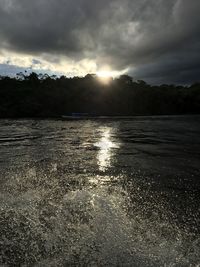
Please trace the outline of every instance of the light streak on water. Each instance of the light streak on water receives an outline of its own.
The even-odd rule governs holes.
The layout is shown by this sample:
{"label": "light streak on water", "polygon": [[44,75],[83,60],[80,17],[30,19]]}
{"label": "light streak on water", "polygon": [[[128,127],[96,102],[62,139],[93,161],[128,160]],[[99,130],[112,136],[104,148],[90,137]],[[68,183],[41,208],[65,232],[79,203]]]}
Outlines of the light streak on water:
{"label": "light streak on water", "polygon": [[114,155],[115,152],[116,154],[116,149],[119,148],[119,142],[117,145],[112,139],[112,133],[113,129],[110,127],[103,127],[105,128],[100,128],[101,134],[100,140],[95,144],[99,149],[97,156],[97,157],[99,168],[100,171],[104,171],[109,167],[111,167],[111,160]]}

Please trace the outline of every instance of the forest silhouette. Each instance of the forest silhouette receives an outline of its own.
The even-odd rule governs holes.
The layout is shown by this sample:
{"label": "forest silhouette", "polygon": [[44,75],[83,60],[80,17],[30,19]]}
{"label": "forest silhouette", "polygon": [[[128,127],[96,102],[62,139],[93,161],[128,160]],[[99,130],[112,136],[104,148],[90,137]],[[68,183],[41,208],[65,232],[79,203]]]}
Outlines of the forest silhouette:
{"label": "forest silhouette", "polygon": [[157,86],[148,84],[141,80],[135,80],[131,77],[127,75],[122,75],[115,79],[109,78],[109,83],[104,83],[94,74],[89,74],[84,77],[78,77],[68,78],[64,76],[58,77],[45,74],[38,74],[34,73],[28,74],[19,73],[15,78],[0,76],[0,117],[5,118],[40,117],[38,118],[53,117],[60,117],[63,115],[70,115],[73,113],[85,113],[96,116],[122,116],[145,115],[191,114],[196,114],[200,113],[200,83],[195,83],[190,86],[170,85],[165,84]]}

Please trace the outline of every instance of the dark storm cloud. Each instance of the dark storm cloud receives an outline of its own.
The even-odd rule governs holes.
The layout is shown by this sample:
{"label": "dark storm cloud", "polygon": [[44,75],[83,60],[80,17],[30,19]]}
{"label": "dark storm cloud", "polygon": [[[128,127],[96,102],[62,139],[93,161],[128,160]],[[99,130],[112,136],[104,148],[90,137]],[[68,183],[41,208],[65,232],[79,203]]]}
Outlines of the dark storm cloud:
{"label": "dark storm cloud", "polygon": [[[32,53],[50,52],[70,54],[75,52],[79,53],[89,48],[92,42],[95,42],[95,38],[89,35],[90,27],[98,27],[98,17],[101,10],[106,5],[106,1],[93,2],[82,0],[77,1],[55,0],[38,0],[34,1],[20,0],[3,0],[0,4],[0,23],[1,27],[0,31],[2,44],[7,48]],[[85,43],[80,38],[82,34],[81,31],[83,31],[83,36],[89,37]]]}
{"label": "dark storm cloud", "polygon": [[37,0],[33,1],[21,0],[1,0],[0,5],[0,35],[1,49],[4,49],[37,55],[44,53],[51,55],[64,55],[76,60],[87,58],[94,60],[98,66],[109,65],[114,69],[119,70],[129,68],[129,73],[140,79],[146,79],[152,82],[170,82],[185,83],[198,80],[199,72],[200,20],[200,0],[125,0],[121,1],[117,0],[92,0],[78,0],[74,1],[68,0]]}

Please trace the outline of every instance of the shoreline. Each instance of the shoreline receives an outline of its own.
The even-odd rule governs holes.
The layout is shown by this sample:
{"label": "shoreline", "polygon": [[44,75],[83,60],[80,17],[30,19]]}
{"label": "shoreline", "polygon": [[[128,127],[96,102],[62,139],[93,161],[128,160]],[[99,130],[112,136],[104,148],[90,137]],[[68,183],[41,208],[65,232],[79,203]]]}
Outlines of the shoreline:
{"label": "shoreline", "polygon": [[73,121],[80,120],[118,120],[129,119],[148,118],[160,118],[179,117],[198,117],[200,116],[200,112],[199,114],[161,114],[155,115],[157,114],[151,115],[127,115],[118,115],[98,116],[79,117],[71,116],[52,116],[38,117],[40,116],[32,117],[0,117],[0,120],[64,120],[62,121],[67,120],[65,121],[71,120],[75,120]]}

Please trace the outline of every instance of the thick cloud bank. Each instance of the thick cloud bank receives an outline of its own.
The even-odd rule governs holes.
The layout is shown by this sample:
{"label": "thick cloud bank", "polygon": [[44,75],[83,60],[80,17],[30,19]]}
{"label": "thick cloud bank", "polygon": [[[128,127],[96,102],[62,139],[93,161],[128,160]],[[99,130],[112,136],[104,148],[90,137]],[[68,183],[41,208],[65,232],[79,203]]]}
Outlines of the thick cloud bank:
{"label": "thick cloud bank", "polygon": [[188,83],[198,81],[200,76],[200,4],[200,0],[120,0],[91,0],[37,0],[33,1],[21,0],[0,0],[0,56],[1,70],[7,64],[23,67],[23,63],[20,64],[18,58],[25,56],[30,57],[33,64],[48,70],[76,74],[108,68],[118,71],[125,70],[136,78],[146,80],[153,83],[173,82],[180,83]]}

